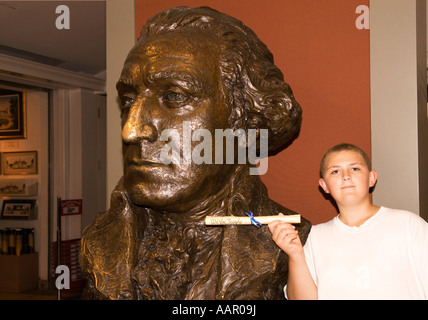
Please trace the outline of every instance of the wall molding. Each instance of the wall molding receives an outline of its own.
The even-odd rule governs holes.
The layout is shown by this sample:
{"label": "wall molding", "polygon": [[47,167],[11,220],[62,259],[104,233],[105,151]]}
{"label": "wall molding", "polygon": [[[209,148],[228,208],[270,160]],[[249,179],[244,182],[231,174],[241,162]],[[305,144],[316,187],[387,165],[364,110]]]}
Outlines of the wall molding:
{"label": "wall molding", "polygon": [[6,55],[0,54],[0,79],[6,81],[35,86],[50,89],[75,88],[83,88],[93,90],[102,93],[106,93],[106,80],[89,75],[75,72],[55,67],[18,58]]}

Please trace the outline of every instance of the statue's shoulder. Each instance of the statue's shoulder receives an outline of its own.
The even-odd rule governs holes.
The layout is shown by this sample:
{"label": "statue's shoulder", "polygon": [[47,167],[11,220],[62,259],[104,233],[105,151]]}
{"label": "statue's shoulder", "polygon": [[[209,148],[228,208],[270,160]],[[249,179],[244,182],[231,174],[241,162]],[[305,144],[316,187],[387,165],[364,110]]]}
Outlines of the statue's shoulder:
{"label": "statue's shoulder", "polygon": [[79,260],[82,273],[85,274],[89,282],[88,286],[92,292],[96,297],[116,299],[124,299],[135,298],[135,293],[130,280],[131,276],[131,271],[136,255],[136,242],[138,242],[138,223],[126,195],[122,192],[115,190],[112,194],[110,207],[108,211],[98,214],[94,220],[84,231],[82,236]]}
{"label": "statue's shoulder", "polygon": [[109,237],[108,234],[114,229],[112,222],[113,218],[109,211],[107,211],[98,214],[91,224],[87,226],[84,230],[82,234],[80,256],[90,256],[96,253],[98,254],[103,251],[106,246],[106,241],[109,241]]}
{"label": "statue's shoulder", "polygon": [[107,249],[110,251],[111,247],[109,246],[110,242],[116,242],[115,236],[118,236],[127,231],[123,230],[129,228],[129,220],[132,213],[127,198],[125,194],[118,185],[111,195],[111,199],[110,208],[105,212],[99,213],[89,226],[85,228],[82,235],[81,249],[81,253],[91,255],[89,254],[99,253]]}

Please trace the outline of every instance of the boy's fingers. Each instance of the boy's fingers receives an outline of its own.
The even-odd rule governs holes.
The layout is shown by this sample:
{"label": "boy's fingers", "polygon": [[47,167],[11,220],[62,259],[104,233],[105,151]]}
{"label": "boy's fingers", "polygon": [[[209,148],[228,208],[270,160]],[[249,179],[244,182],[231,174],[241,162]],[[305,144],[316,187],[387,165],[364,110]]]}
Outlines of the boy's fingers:
{"label": "boy's fingers", "polygon": [[284,224],[284,222],[277,220],[275,220],[271,222],[268,225],[268,227],[271,232],[276,228],[282,224]]}
{"label": "boy's fingers", "polygon": [[[284,222],[279,220],[275,220],[271,222],[267,225],[275,225],[279,223],[286,223]],[[278,212],[278,216],[285,216],[284,214],[280,212],[279,214]],[[293,226],[291,224],[287,223],[286,224]],[[293,227],[294,229],[294,226]]]}
{"label": "boy's fingers", "polygon": [[267,225],[272,234],[274,231],[275,230],[279,228],[280,229],[289,228],[289,226],[287,226],[291,224],[286,223],[276,220],[271,222]]}
{"label": "boy's fingers", "polygon": [[268,224],[268,226],[270,229],[275,227],[279,224],[277,223],[282,223],[280,222],[282,221],[276,220],[273,221]]}
{"label": "boy's fingers", "polygon": [[284,222],[275,220],[267,225],[270,227],[275,228],[280,227],[278,228],[286,229],[295,230],[295,226],[289,223]]}
{"label": "boy's fingers", "polygon": [[291,235],[295,236],[297,235],[297,231],[294,229],[287,227],[281,226],[277,226],[273,231],[273,238],[277,240],[282,240],[286,238],[287,236]]}
{"label": "boy's fingers", "polygon": [[[270,221],[269,225],[273,224],[277,225],[275,224],[282,222],[278,220],[275,220],[271,222]],[[278,216],[284,216],[284,214],[280,213],[279,212]]]}

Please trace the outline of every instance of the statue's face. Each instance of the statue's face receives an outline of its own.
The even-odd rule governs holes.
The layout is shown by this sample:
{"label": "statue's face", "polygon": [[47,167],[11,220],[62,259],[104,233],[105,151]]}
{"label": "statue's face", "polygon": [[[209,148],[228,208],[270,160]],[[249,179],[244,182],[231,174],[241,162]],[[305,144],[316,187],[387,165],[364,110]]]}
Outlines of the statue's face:
{"label": "statue's face", "polygon": [[[122,135],[124,154],[124,185],[132,201],[139,205],[163,209],[169,211],[185,211],[192,208],[211,195],[215,194],[226,184],[235,166],[228,165],[184,163],[183,158],[177,163],[164,164],[161,158],[161,151],[168,142],[160,139],[162,132],[167,129],[174,129],[183,140],[183,122],[190,122],[192,132],[199,128],[208,129],[214,138],[214,129],[227,129],[230,108],[226,103],[218,65],[219,57],[219,45],[211,38],[199,31],[185,33],[172,32],[140,40],[130,53],[125,63],[118,85],[118,92],[121,100],[122,116]],[[191,141],[192,148],[201,142]],[[180,152],[182,155],[184,144],[181,142]]]}

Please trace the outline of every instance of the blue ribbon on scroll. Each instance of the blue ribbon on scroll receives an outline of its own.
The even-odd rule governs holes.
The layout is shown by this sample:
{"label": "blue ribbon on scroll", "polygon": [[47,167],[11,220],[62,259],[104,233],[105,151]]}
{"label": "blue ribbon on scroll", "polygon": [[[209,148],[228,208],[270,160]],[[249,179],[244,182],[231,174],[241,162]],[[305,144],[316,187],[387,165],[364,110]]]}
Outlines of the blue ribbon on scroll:
{"label": "blue ribbon on scroll", "polygon": [[255,219],[252,212],[250,210],[250,213],[246,213],[246,215],[250,217],[251,223],[253,225],[257,227],[261,227],[263,225]]}

